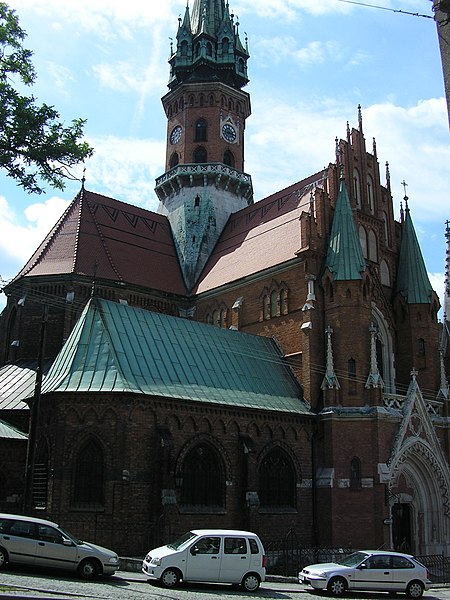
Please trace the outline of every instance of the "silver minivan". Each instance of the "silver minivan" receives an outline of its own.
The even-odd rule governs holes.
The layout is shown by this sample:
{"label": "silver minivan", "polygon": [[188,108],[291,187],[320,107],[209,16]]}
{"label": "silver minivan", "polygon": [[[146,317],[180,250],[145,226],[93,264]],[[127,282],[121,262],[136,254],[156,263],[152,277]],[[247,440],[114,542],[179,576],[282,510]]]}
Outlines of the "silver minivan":
{"label": "silver minivan", "polygon": [[0,513],[0,569],[7,563],[42,567],[57,568],[77,572],[83,579],[92,579],[99,575],[113,575],[118,568],[120,563],[118,555],[114,552],[105,548],[78,539],[53,522],[37,518],[17,515]]}
{"label": "silver minivan", "polygon": [[172,543],[152,550],[147,554],[143,562],[142,572],[152,580],[159,580],[167,588],[175,587],[180,581],[191,581],[239,584],[247,591],[252,592],[257,590],[261,582],[265,580],[266,564],[265,552],[261,541],[257,535],[248,531],[230,530],[199,529],[188,532]]}

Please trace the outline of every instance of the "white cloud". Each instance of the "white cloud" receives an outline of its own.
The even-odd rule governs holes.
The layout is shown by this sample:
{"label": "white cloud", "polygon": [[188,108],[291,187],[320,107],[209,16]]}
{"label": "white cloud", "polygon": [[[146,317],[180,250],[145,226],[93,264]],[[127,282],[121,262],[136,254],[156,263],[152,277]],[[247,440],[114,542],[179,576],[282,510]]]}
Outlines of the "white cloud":
{"label": "white cloud", "polygon": [[79,29],[90,32],[94,32],[99,38],[108,39],[119,37],[127,39],[133,38],[132,31],[138,27],[148,28],[151,24],[163,21],[172,22],[178,11],[182,10],[185,5],[184,0],[176,0],[157,2],[143,2],[139,0],[130,0],[126,2],[118,0],[63,0],[9,0],[8,5],[22,14],[26,12],[33,12],[42,15],[51,15],[53,28],[61,28],[61,22],[70,23],[74,30]]}
{"label": "white cloud", "polygon": [[0,196],[0,229],[3,233],[0,237],[0,250],[1,254],[21,262],[27,261],[70,203],[67,200],[54,196],[42,202],[36,202],[27,206],[24,211],[24,215],[17,214],[4,196]]}
{"label": "white cloud", "polygon": [[318,40],[309,42],[305,47],[298,47],[297,38],[290,36],[276,37],[261,39],[256,38],[252,42],[252,55],[259,65],[269,67],[283,63],[287,60],[294,61],[297,65],[306,66],[323,63],[326,61],[336,62],[342,60],[344,56],[342,50],[337,42],[331,41],[323,42]]}
{"label": "white cloud", "polygon": [[444,273],[428,273],[428,275],[432,288],[435,290],[439,297],[441,305],[441,309],[439,312],[439,318],[442,318],[443,314],[444,296]]}
{"label": "white cloud", "polygon": [[[424,100],[409,108],[401,107],[390,103],[376,104],[363,108],[363,126],[368,151],[372,153],[372,137],[376,139],[382,184],[385,179],[385,162],[389,161],[394,204],[397,209],[404,194],[401,182],[405,178],[409,186],[407,191],[415,220],[441,220],[448,211],[448,182],[450,178],[450,142],[448,137],[446,105],[444,99]],[[346,134],[346,122],[350,119],[350,126],[358,127],[356,107],[344,102],[339,103],[329,99],[312,98],[306,103],[292,103],[279,98],[272,91],[271,100],[254,102],[254,113],[247,127],[246,165],[245,170],[253,176],[257,200],[319,170],[334,160],[334,137],[344,138]]]}
{"label": "white cloud", "polygon": [[137,204],[151,210],[157,210],[157,199],[154,192],[155,178],[164,172],[165,143],[161,141],[143,140],[131,138],[125,139],[109,136],[90,140],[96,150],[94,156],[86,163],[86,188],[133,204]]}

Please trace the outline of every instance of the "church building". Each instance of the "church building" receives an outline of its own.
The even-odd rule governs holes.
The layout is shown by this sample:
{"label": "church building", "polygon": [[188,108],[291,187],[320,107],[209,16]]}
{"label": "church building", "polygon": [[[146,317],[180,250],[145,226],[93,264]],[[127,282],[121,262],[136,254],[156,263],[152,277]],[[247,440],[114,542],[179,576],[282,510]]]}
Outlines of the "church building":
{"label": "church building", "polygon": [[294,532],[300,547],[406,548],[417,555],[450,553],[450,445],[448,320],[450,309],[448,277],[444,323],[438,323],[439,299],[430,284],[406,196],[396,221],[387,164],[380,173],[375,140],[367,147],[360,107],[356,127],[345,126],[326,167],[264,199],[254,199],[251,175],[244,168],[245,127],[252,108],[247,91],[249,50],[226,0],[195,0],[179,21],[170,57],[168,91],[162,99],[167,124],[166,169],[156,181],[157,213],[88,190],[83,182],[79,193],[16,277],[4,289],[8,302],[0,318],[0,443],[10,449],[0,467],[0,509],[44,514],[81,536],[129,555],[138,555],[193,527],[241,528],[257,532],[266,543]]}

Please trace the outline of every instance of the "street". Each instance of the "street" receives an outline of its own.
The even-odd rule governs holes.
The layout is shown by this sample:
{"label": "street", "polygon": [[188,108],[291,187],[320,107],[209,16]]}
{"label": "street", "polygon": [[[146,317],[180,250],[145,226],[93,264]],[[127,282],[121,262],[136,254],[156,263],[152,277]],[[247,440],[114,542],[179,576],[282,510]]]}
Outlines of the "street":
{"label": "street", "polygon": [[[113,577],[100,579],[90,582],[52,572],[32,571],[28,569],[9,568],[0,572],[0,598],[23,598],[41,600],[111,599],[120,600],[143,598],[147,600],[216,600],[224,598],[235,600],[249,600],[249,598],[269,598],[281,600],[315,600],[328,596],[316,593],[293,581],[265,582],[256,593],[250,594],[231,586],[210,584],[185,584],[175,589],[168,590],[156,584],[148,583],[144,574],[120,571]],[[450,600],[450,587],[441,586],[432,589],[424,594],[425,600]],[[373,594],[353,593],[346,597],[361,600],[368,600],[382,597],[389,598],[387,594]]]}

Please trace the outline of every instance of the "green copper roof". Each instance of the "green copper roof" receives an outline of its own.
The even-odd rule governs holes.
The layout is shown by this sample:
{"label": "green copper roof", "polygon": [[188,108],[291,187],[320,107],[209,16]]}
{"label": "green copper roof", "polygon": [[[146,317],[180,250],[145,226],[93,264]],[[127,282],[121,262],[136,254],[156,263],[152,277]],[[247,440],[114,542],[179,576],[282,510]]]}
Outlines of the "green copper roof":
{"label": "green copper roof", "polygon": [[431,302],[433,289],[430,283],[424,261],[416,235],[408,207],[407,205],[405,213],[405,219],[403,224],[397,276],[396,289],[405,299],[408,304],[427,304]]}
{"label": "green copper roof", "polygon": [[71,334],[51,368],[43,384],[42,392],[126,392],[259,409],[310,414],[307,405],[301,399],[301,388],[284,361],[276,344],[272,339],[219,328],[188,320],[130,307],[105,300],[96,299],[89,302]]}
{"label": "green copper roof", "polygon": [[242,44],[239,34],[239,23],[230,12],[228,3],[223,0],[195,0],[192,9],[187,4],[183,20],[179,17],[179,24],[176,36],[176,49],[172,48],[170,60],[171,70],[168,88],[173,89],[182,82],[192,82],[219,81],[236,88],[240,89],[248,83],[247,70],[247,62],[249,55],[247,47]]}
{"label": "green copper roof", "polygon": [[28,436],[24,433],[11,425],[0,419],[0,439],[10,439],[23,440],[23,441],[27,440]]}
{"label": "green copper roof", "polygon": [[366,266],[349,199],[347,189],[343,177],[340,182],[340,189],[336,200],[336,204],[326,261],[326,265],[333,274],[335,280],[354,280],[361,279],[361,273],[365,270]]}

